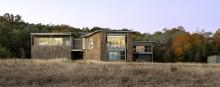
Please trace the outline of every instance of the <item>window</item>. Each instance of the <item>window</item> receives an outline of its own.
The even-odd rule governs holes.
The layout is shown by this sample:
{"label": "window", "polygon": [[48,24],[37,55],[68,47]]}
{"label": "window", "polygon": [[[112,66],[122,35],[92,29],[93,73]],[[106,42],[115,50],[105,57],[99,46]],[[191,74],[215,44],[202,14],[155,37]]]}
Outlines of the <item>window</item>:
{"label": "window", "polygon": [[36,38],[36,45],[42,46],[46,46],[57,45],[62,45],[63,43],[63,38],[52,38],[43,37],[39,38]]}
{"label": "window", "polygon": [[70,40],[67,38],[58,37],[54,38],[48,37],[39,37],[35,38],[35,40],[34,45],[43,46],[55,46],[64,45],[69,46],[70,44]]}
{"label": "window", "polygon": [[115,61],[119,60],[119,61],[127,59],[126,58],[126,34],[122,34],[110,33],[111,34],[107,34],[107,46],[108,56],[108,60],[114,60],[112,61],[117,60]]}
{"label": "window", "polygon": [[53,45],[62,45],[63,43],[63,38],[55,38],[51,39],[53,40]]}
{"label": "window", "polygon": [[108,48],[125,48],[126,46],[125,39],[125,35],[108,35],[107,38],[107,44]]}
{"label": "window", "polygon": [[85,49],[86,47],[86,39],[84,38],[82,38],[82,49]]}
{"label": "window", "polygon": [[145,46],[145,52],[152,52],[152,50],[151,46]]}
{"label": "window", "polygon": [[125,60],[125,51],[109,51],[108,54],[108,60]]}
{"label": "window", "polygon": [[146,52],[145,46],[136,46],[136,52]]}
{"label": "window", "polygon": [[94,38],[90,37],[88,39],[88,49],[93,49],[94,44],[93,39]]}
{"label": "window", "polygon": [[151,46],[135,46],[135,52],[152,52],[152,50]]}

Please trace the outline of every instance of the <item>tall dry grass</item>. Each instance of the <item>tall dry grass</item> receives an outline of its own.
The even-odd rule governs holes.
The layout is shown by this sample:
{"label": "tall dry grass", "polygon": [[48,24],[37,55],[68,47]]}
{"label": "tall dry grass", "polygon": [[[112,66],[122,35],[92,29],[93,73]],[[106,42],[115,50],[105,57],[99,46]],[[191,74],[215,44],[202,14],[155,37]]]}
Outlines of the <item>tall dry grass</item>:
{"label": "tall dry grass", "polygon": [[3,87],[216,87],[220,86],[220,65],[196,64],[183,64],[179,63],[175,64],[147,63],[136,63],[128,62],[130,63],[114,62],[107,62],[85,61],[72,61],[63,59],[45,60],[16,60],[10,59],[12,60],[0,60],[0,86]]}

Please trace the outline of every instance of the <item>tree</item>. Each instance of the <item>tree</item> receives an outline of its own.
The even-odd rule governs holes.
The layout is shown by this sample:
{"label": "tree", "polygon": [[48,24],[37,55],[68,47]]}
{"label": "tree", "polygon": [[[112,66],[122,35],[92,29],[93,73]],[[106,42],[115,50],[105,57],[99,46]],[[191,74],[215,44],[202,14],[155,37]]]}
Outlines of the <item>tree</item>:
{"label": "tree", "polygon": [[14,21],[17,22],[21,22],[22,21],[22,17],[20,15],[16,15]]}
{"label": "tree", "polygon": [[204,34],[200,33],[194,33],[192,34],[193,40],[193,50],[192,48],[193,54],[189,55],[190,56],[194,57],[192,58],[194,59],[189,61],[200,62],[205,62],[208,55],[208,47],[207,49],[208,45],[208,41],[206,37],[205,38]]}
{"label": "tree", "polygon": [[0,43],[0,57],[3,58],[8,58],[6,57],[10,58],[11,57],[11,53],[6,47],[2,47]]}
{"label": "tree", "polygon": [[193,45],[193,40],[192,36],[188,33],[184,33],[184,34],[177,36],[174,40],[172,44],[172,47],[171,48],[173,49],[175,56],[176,56],[175,61],[186,61],[185,56],[187,55],[187,51],[188,52],[192,49]]}
{"label": "tree", "polygon": [[171,46],[173,41],[177,36],[182,34],[185,33],[185,29],[181,26],[176,27],[178,28],[173,28],[169,29],[165,28],[162,32],[160,31],[155,32],[152,36],[150,36],[151,38],[149,40],[155,41],[159,44],[156,44],[154,48],[155,50],[154,49],[155,53],[154,51],[155,55],[155,59],[157,59],[157,61],[162,62],[174,62],[175,60],[173,50],[172,51]]}
{"label": "tree", "polygon": [[70,32],[74,29],[68,25],[61,24],[63,25],[59,25],[53,26],[53,28],[52,32]]}
{"label": "tree", "polygon": [[141,41],[145,40],[144,35],[139,32],[134,32],[133,37],[134,40],[137,41]]}
{"label": "tree", "polygon": [[220,29],[219,29],[214,33],[213,37],[212,41],[213,40],[212,44],[213,46],[213,54],[215,55],[216,54],[220,54]]}

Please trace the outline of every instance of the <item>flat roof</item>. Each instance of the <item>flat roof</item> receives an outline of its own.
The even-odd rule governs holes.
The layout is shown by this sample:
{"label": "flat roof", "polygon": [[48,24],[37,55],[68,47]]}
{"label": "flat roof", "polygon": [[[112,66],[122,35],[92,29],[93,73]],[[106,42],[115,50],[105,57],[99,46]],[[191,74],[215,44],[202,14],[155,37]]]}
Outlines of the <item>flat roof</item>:
{"label": "flat roof", "polygon": [[83,49],[72,49],[71,51],[78,52],[81,51],[79,52],[83,52]]}
{"label": "flat roof", "polygon": [[67,32],[63,33],[29,33],[32,35],[70,35],[74,34],[70,32]]}
{"label": "flat roof", "polygon": [[156,41],[134,41],[134,43],[156,43]]}
{"label": "flat roof", "polygon": [[117,33],[127,33],[131,32],[131,33],[136,31],[132,31],[118,30],[98,30],[87,34],[81,37],[86,37],[91,36],[96,33],[100,32],[104,32]]}
{"label": "flat roof", "polygon": [[136,45],[143,46],[152,45],[156,44],[156,41],[133,41],[133,44]]}

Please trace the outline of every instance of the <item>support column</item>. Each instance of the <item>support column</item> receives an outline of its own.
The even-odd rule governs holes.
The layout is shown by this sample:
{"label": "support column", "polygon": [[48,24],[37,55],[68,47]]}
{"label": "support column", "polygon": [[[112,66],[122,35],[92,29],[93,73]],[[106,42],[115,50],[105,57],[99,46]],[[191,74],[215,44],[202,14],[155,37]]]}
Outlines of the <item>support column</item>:
{"label": "support column", "polygon": [[127,33],[127,61],[129,62],[133,61],[133,38],[132,37],[133,33],[132,32],[128,32],[130,33]]}

